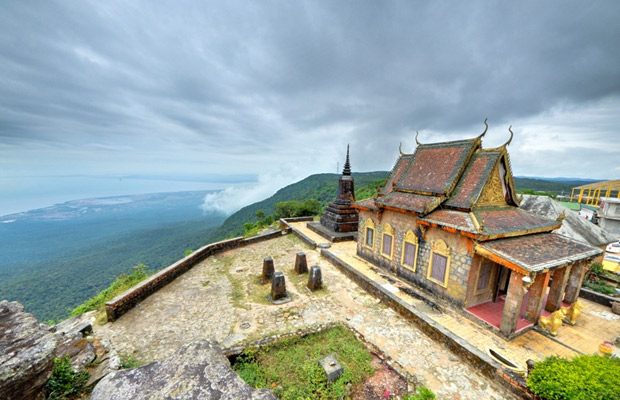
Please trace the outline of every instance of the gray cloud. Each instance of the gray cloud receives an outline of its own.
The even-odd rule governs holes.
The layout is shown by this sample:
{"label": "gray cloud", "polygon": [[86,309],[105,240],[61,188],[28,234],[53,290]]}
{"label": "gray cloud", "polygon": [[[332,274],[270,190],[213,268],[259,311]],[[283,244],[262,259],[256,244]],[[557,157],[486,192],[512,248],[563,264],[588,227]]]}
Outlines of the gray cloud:
{"label": "gray cloud", "polygon": [[[492,126],[486,140],[493,145],[507,140],[507,125],[515,125],[512,161],[515,174],[564,175],[613,178],[619,175],[613,153],[591,151],[586,142],[594,142],[604,149],[617,141],[620,99],[619,3],[565,1],[503,3],[477,2],[234,2],[47,2],[33,5],[21,2],[5,5],[0,16],[0,157],[10,173],[66,173],[78,168],[81,173],[210,173],[267,174],[285,165],[302,165],[294,170],[300,175],[334,170],[347,143],[351,143],[354,168],[361,170],[390,169],[400,141],[412,152],[416,129],[424,142],[478,135],[487,116]],[[546,151],[541,161],[540,150],[530,149],[533,140]],[[37,163],[23,162],[37,156]],[[563,143],[570,136],[571,146]]]}

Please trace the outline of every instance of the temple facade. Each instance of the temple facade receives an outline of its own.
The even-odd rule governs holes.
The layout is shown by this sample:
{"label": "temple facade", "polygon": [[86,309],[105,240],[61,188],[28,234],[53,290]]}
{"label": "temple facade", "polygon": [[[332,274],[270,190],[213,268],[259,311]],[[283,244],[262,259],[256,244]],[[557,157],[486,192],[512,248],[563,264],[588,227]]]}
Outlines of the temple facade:
{"label": "temple facade", "polygon": [[501,147],[484,149],[481,143],[486,130],[474,139],[428,144],[419,143],[413,155],[401,152],[383,188],[375,198],[353,203],[359,214],[357,254],[364,259],[399,276],[438,297],[446,299],[477,320],[492,327],[505,337],[510,338],[532,327],[540,317],[576,301],[588,263],[601,253],[600,249],[551,232],[560,227],[562,218],[551,220],[519,208],[519,199],[515,190],[507,147],[512,139]]}

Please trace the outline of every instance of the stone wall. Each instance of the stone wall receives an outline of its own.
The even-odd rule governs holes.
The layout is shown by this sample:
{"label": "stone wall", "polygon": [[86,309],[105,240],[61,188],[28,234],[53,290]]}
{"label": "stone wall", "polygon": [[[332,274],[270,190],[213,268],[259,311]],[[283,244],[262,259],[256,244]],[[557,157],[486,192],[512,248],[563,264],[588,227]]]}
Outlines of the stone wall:
{"label": "stone wall", "polygon": [[[457,233],[447,232],[437,228],[429,228],[424,235],[418,227],[416,216],[389,211],[384,211],[380,218],[376,215],[369,212],[361,212],[358,232],[357,253],[366,260],[428,290],[438,296],[446,299],[460,306],[466,306],[468,295],[468,287],[474,288],[469,285],[472,279],[470,271],[473,261],[473,244],[470,238],[462,236]],[[428,279],[429,266],[433,242],[443,239],[450,249],[450,260],[448,278],[446,287]],[[410,229],[418,239],[418,246],[417,259],[414,270],[402,264],[403,250],[405,235]],[[394,238],[393,254],[391,258],[387,257],[381,253],[383,230],[387,223],[393,228]],[[372,218],[375,228],[373,248],[368,248],[365,244],[366,218]]]}
{"label": "stone wall", "polygon": [[113,321],[117,319],[147,297],[160,289],[208,257],[218,253],[281,236],[283,232],[279,230],[267,234],[259,235],[246,239],[240,237],[209,244],[197,250],[188,256],[163,269],[106,303],[105,307],[108,321]]}

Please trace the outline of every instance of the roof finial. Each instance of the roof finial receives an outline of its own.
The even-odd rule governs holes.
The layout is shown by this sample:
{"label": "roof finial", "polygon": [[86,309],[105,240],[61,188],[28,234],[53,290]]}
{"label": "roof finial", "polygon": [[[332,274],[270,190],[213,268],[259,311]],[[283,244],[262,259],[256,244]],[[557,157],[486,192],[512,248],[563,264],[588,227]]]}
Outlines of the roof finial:
{"label": "roof finial", "polygon": [[417,145],[421,145],[423,144],[419,142],[418,139],[419,132],[417,131],[416,130],[416,135],[415,140],[417,144]]}
{"label": "roof finial", "polygon": [[484,121],[485,127],[485,128],[481,135],[478,136],[478,138],[482,138],[486,133],[488,129],[487,119],[486,117]]}
{"label": "roof finial", "polygon": [[351,170],[349,158],[349,144],[347,144],[347,149],[346,160],[344,166],[342,175],[350,176],[351,174]]}
{"label": "roof finial", "polygon": [[504,144],[504,147],[507,147],[511,142],[513,138],[514,133],[512,132],[511,128],[512,126],[510,125],[508,129],[511,135],[509,140]]}
{"label": "roof finial", "polygon": [[400,142],[399,145],[399,151],[401,156],[404,156],[405,155],[402,150],[402,142]]}

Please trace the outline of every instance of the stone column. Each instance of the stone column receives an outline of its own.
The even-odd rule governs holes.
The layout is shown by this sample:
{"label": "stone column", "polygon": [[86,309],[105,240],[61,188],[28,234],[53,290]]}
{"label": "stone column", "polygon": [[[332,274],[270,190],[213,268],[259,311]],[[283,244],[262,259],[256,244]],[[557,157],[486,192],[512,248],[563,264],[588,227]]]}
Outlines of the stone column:
{"label": "stone column", "polygon": [[548,272],[536,275],[535,279],[529,290],[529,297],[526,309],[525,319],[533,323],[537,322],[543,307],[543,302],[550,276],[549,270]]}
{"label": "stone column", "polygon": [[272,257],[266,257],[263,261],[263,268],[261,278],[261,284],[265,284],[273,279],[274,271],[275,271],[274,264]]}
{"label": "stone column", "polygon": [[500,328],[501,333],[508,337],[515,332],[519,316],[524,295],[523,284],[523,275],[515,271],[512,271],[509,282],[508,292],[507,292]]}
{"label": "stone column", "polygon": [[273,274],[271,293],[271,300],[276,301],[281,299],[287,297],[287,294],[284,274],[280,271],[278,271]]}
{"label": "stone column", "polygon": [[565,289],[571,267],[569,266],[565,266],[556,269],[553,273],[553,279],[550,288],[545,308],[549,312],[553,312],[561,308],[561,305],[564,294]]}
{"label": "stone column", "polygon": [[306,254],[303,252],[298,252],[296,256],[295,265],[295,272],[298,274],[303,274],[308,272],[307,262],[306,258]]}
{"label": "stone column", "polygon": [[582,284],[585,275],[586,269],[586,263],[587,262],[583,261],[573,266],[570,272],[566,286],[564,298],[564,302],[571,304],[577,301]]}
{"label": "stone column", "polygon": [[321,266],[315,265],[311,267],[308,280],[307,287],[312,291],[314,291],[321,288],[322,284],[322,272],[320,267]]}

